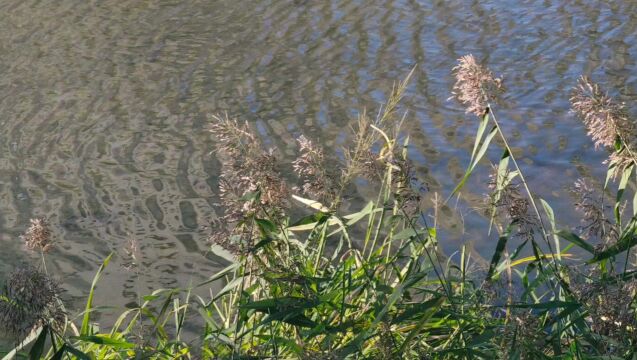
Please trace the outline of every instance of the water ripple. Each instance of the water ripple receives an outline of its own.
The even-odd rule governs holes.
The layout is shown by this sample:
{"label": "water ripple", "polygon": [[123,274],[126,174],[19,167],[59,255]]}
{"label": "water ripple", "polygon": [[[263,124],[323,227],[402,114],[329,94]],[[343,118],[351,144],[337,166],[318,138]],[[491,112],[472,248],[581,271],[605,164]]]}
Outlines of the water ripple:
{"label": "water ripple", "polygon": [[[343,134],[360,108],[367,107],[372,113],[385,98],[393,82],[417,66],[404,106],[411,111],[407,125],[412,134],[412,155],[433,191],[451,188],[464,168],[475,125],[455,103],[446,101],[451,85],[450,69],[457,57],[472,51],[505,78],[508,99],[501,112],[505,129],[522,155],[531,182],[542,196],[557,202],[556,209],[569,205],[555,194],[567,184],[563,173],[602,176],[598,166],[604,155],[594,152],[579,122],[568,113],[567,92],[581,73],[590,75],[629,102],[637,97],[637,75],[635,59],[637,48],[637,3],[630,1],[421,1],[417,0],[239,1],[226,0],[177,2],[169,0],[100,2],[71,0],[0,0],[0,122],[4,130],[0,137],[0,258],[0,275],[25,258],[17,238],[33,216],[49,216],[60,242],[50,261],[74,298],[86,290],[97,264],[111,251],[119,252],[131,237],[141,244],[144,288],[184,285],[193,276],[200,279],[222,265],[219,259],[205,252],[209,224],[216,218],[216,185],[219,164],[210,153],[212,142],[206,130],[209,114],[223,111],[251,122],[268,143],[287,158],[294,156],[294,137],[303,133],[332,149],[348,141]],[[103,280],[104,291],[122,289],[122,305],[135,299],[136,274],[114,266]],[[450,241],[476,240],[475,247],[489,251],[490,240],[459,231]],[[479,199],[486,174],[477,173],[473,198]],[[467,227],[484,219],[467,217]]]}

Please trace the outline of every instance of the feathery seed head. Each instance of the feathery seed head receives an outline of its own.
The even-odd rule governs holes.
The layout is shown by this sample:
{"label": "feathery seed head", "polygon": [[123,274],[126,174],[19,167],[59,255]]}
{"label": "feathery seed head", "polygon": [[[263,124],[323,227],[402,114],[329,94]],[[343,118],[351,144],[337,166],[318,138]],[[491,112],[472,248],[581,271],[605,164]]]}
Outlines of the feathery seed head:
{"label": "feathery seed head", "polygon": [[[624,104],[617,102],[603,92],[598,85],[592,82],[586,77],[581,77],[570,98],[572,110],[581,118],[587,129],[588,134],[594,142],[596,148],[605,147],[613,151],[605,163],[608,163],[614,178],[625,172],[627,168],[635,163],[635,156],[631,153],[637,133],[635,126],[629,118]],[[616,144],[621,144],[617,149]]]}
{"label": "feathery seed head", "polygon": [[452,92],[453,96],[461,103],[466,106],[466,112],[474,114],[478,116],[483,116],[487,110],[489,101],[494,100],[503,90],[502,82],[501,78],[496,78],[490,70],[477,63],[475,57],[471,54],[458,58],[458,65],[452,69],[456,79]]}
{"label": "feathery seed head", "polygon": [[535,215],[530,212],[530,201],[519,191],[519,183],[514,181],[514,176],[507,170],[503,176],[499,175],[498,166],[493,166],[490,176],[489,188],[493,191],[487,198],[489,212],[495,211],[488,215],[494,214],[506,223],[517,223],[517,235],[525,239],[532,238],[540,222]]}
{"label": "feathery seed head", "polygon": [[614,243],[618,236],[618,229],[606,218],[601,197],[595,195],[595,191],[592,186],[587,183],[584,179],[578,179],[575,183],[571,191],[576,198],[575,209],[583,215],[582,222],[582,230],[588,237],[599,237],[606,243]]}
{"label": "feathery seed head", "polygon": [[299,190],[303,193],[311,196],[324,203],[330,203],[336,199],[338,192],[338,185],[339,177],[330,170],[326,163],[323,149],[308,139],[302,134],[297,140],[301,154],[292,162],[293,170],[301,179],[303,183]]}
{"label": "feathery seed head", "polygon": [[570,98],[572,109],[582,120],[587,128],[588,134],[594,142],[596,148],[603,147],[613,147],[619,135],[620,136],[627,138],[634,134],[634,127],[629,120],[623,103],[619,103],[615,101],[609,96],[601,91],[600,87],[589,79],[583,76],[578,80],[578,84],[573,90],[573,94]]}
{"label": "feathery seed head", "polygon": [[53,245],[51,233],[48,222],[43,218],[30,219],[31,224],[25,233],[21,238],[25,242],[26,248],[32,251],[39,251],[46,252],[50,250]]}
{"label": "feathery seed head", "polygon": [[[211,131],[216,139],[215,149],[222,164],[219,189],[220,195],[226,214],[226,220],[230,222],[236,222],[243,219],[249,214],[265,210],[273,214],[279,214],[287,205],[289,192],[285,182],[280,175],[278,161],[272,150],[264,151],[257,136],[252,132],[247,124],[240,125],[236,120],[232,120],[227,117],[214,116]],[[259,192],[258,200],[249,197],[248,194]]]}

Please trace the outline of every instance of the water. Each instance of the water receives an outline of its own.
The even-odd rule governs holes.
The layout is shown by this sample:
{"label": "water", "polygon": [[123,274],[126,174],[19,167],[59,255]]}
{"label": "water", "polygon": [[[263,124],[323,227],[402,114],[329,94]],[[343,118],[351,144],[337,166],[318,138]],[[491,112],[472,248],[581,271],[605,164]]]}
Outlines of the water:
{"label": "water", "polygon": [[[115,262],[102,279],[99,292],[115,305],[134,301],[136,292],[152,288],[181,286],[210,274],[225,264],[219,258],[204,255],[210,222],[218,216],[216,186],[220,166],[211,153],[212,141],[207,129],[209,114],[224,112],[252,123],[266,142],[290,160],[295,154],[294,138],[302,133],[331,149],[345,141],[344,133],[362,107],[375,111],[394,83],[417,66],[403,106],[409,110],[407,128],[412,134],[412,156],[418,163],[418,170],[432,191],[448,194],[465,168],[477,121],[448,99],[453,80],[449,72],[458,57],[472,52],[505,78],[507,103],[498,112],[533,189],[552,203],[564,225],[577,225],[575,218],[560,214],[571,202],[563,191],[579,175],[603,179],[603,153],[595,152],[579,121],[568,112],[568,93],[580,74],[588,74],[627,101],[637,99],[637,1],[407,1],[378,0],[308,1],[158,1],[0,0],[0,224],[0,275],[7,274],[14,265],[28,259],[18,238],[33,216],[47,216],[53,225],[59,247],[50,254],[48,266],[65,285],[67,298],[80,298],[87,291],[98,263],[112,251],[120,253],[129,239],[137,239],[142,255],[141,277]],[[449,230],[448,249],[467,241],[480,253],[490,254],[495,243],[480,231],[467,230],[486,221],[470,210],[484,193],[485,173],[481,171],[472,182],[476,190],[465,195],[470,205],[461,205],[463,218],[444,211],[443,221]]]}

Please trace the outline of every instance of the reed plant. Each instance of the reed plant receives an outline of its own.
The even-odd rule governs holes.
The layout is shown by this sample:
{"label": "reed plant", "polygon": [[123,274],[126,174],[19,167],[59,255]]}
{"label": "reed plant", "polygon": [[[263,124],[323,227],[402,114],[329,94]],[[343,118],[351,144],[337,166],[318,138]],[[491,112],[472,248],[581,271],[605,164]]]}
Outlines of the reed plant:
{"label": "reed plant", "polygon": [[[42,265],[12,274],[0,301],[0,317],[20,342],[4,358],[21,357],[55,359],[567,359],[637,359],[637,284],[633,248],[637,243],[637,195],[633,199],[631,212],[623,199],[636,189],[634,146],[636,135],[625,105],[614,101],[587,78],[582,78],[571,96],[573,111],[581,118],[596,146],[609,152],[608,174],[600,195],[586,181],[574,179],[574,192],[579,198],[572,209],[582,213],[583,225],[580,229],[560,229],[553,208],[531,190],[492,105],[504,90],[502,81],[470,55],[461,58],[453,70],[456,80],[452,95],[478,120],[475,139],[467,169],[457,186],[446,194],[447,200],[459,196],[476,169],[498,148],[501,154],[494,162],[487,200],[485,239],[495,230],[498,239],[487,267],[481,265],[464,246],[448,256],[439,245],[440,200],[431,207],[425,199],[425,187],[409,158],[409,135],[400,129],[408,115],[399,108],[413,72],[395,86],[375,118],[362,111],[352,131],[353,145],[331,155],[306,136],[298,137],[299,157],[290,164],[282,164],[275,151],[265,148],[250,126],[225,116],[213,116],[211,131],[216,140],[215,152],[222,165],[219,194],[225,213],[210,239],[210,250],[228,261],[228,266],[201,283],[177,289],[160,289],[139,298],[138,305],[123,312],[109,328],[98,327],[93,320],[96,311],[94,290],[111,257],[106,258],[96,274],[83,312],[71,319],[60,301],[59,288],[46,274],[45,253],[52,245],[44,221],[35,221],[24,237],[28,248],[41,253]],[[363,178],[378,192],[359,211],[346,213],[346,193]],[[197,335],[186,338],[183,334],[186,324],[197,324]],[[295,187],[282,174],[291,169],[299,182]],[[42,294],[24,290],[27,276]],[[603,196],[614,192],[613,204],[609,207]]]}

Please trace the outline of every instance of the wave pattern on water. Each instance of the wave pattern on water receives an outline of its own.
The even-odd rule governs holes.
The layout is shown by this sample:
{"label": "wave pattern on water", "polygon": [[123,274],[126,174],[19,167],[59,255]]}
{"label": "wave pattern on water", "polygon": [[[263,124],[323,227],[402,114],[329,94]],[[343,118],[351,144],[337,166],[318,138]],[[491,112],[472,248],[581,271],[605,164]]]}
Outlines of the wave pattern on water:
{"label": "wave pattern on water", "polygon": [[[110,251],[120,251],[129,239],[136,238],[142,250],[145,288],[185,285],[191,274],[200,279],[221,265],[220,260],[204,255],[209,225],[216,217],[218,163],[210,153],[212,141],[207,131],[208,114],[226,111],[253,124],[268,144],[290,159],[295,153],[294,138],[302,132],[331,149],[346,141],[344,135],[357,111],[366,106],[372,112],[384,98],[393,83],[416,65],[418,69],[403,107],[410,110],[408,128],[412,135],[413,155],[432,190],[450,189],[463,171],[476,122],[447,99],[452,81],[449,73],[457,57],[470,52],[487,61],[495,72],[504,76],[509,94],[501,114],[510,133],[541,196],[551,199],[567,184],[563,173],[601,176],[598,166],[604,154],[594,153],[579,122],[568,113],[567,92],[581,73],[590,74],[609,88],[616,88],[624,100],[636,100],[637,3],[630,1],[421,1],[415,0],[163,1],[0,0],[0,8],[0,190],[0,274],[24,258],[17,238],[33,216],[49,216],[60,242],[51,264],[75,297],[87,289],[96,266]],[[127,301],[135,300],[135,275],[121,268],[112,268],[104,280],[106,289],[121,289]],[[474,234],[460,232],[457,241],[472,240]],[[476,184],[484,183],[486,174],[476,174]],[[467,218],[467,228],[484,220]],[[467,195],[477,200],[481,193]]]}

